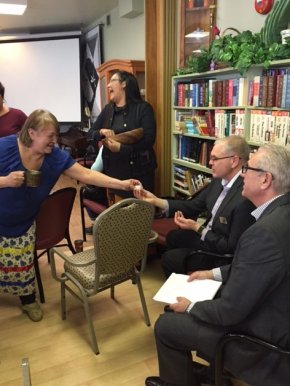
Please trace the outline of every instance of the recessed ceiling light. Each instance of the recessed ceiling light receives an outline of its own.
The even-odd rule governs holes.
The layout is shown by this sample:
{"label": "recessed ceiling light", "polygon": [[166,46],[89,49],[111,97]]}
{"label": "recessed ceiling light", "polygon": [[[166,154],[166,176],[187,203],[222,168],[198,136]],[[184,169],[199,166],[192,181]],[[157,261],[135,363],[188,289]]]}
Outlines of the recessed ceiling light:
{"label": "recessed ceiling light", "polygon": [[0,0],[0,14],[22,15],[25,11],[27,7],[27,0]]}

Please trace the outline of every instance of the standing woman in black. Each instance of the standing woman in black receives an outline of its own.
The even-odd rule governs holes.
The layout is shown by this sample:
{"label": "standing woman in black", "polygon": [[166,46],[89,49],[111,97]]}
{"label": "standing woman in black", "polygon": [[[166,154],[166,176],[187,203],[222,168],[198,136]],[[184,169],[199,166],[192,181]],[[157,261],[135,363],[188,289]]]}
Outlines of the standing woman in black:
{"label": "standing woman in black", "polygon": [[[136,178],[140,181],[145,189],[154,192],[154,184],[156,164],[155,154],[153,148],[156,135],[156,124],[153,110],[150,104],[142,99],[137,80],[133,74],[125,71],[117,71],[112,77],[107,87],[109,91],[110,101],[104,108],[98,117],[92,128],[94,140],[103,140],[104,145],[102,153],[103,161],[103,173],[119,179]],[[112,203],[123,198],[133,197],[132,192],[125,192],[120,190],[112,189],[109,192],[109,198]],[[124,140],[129,134],[130,140]],[[123,142],[118,138],[123,136]]]}

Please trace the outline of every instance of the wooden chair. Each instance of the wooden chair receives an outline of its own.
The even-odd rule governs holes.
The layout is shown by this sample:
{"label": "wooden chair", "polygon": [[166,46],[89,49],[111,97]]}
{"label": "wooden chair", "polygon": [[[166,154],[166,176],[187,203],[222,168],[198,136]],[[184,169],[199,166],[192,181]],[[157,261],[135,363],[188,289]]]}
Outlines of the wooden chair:
{"label": "wooden chair", "polygon": [[[76,189],[72,187],[68,187],[56,191],[49,195],[42,204],[36,219],[36,240],[34,254],[34,264],[40,299],[41,303],[45,302],[44,292],[39,267],[38,260],[42,255],[47,253],[49,257],[49,249],[57,245],[60,246],[68,246],[72,253],[75,253],[75,251],[70,238],[69,229],[69,223],[74,201],[76,194]],[[58,244],[65,238],[66,243]],[[42,251],[38,256],[37,251],[42,250]]]}
{"label": "wooden chair", "polygon": [[[114,290],[115,286],[130,279],[138,288],[146,324],[150,326],[150,321],[141,282],[140,276],[145,267],[148,243],[151,232],[151,225],[154,213],[153,207],[144,201],[128,198],[113,205],[100,214],[95,220],[93,228],[93,237],[94,247],[71,256],[67,255],[57,248],[53,248],[50,252],[52,276],[61,283],[61,301],[62,319],[66,319],[66,309],[65,292],[69,292],[83,304],[88,325],[92,347],[95,354],[99,353],[92,319],[90,313],[88,298],[106,289],[110,289],[111,296],[114,300]],[[64,261],[64,268],[61,274],[56,273],[55,255],[60,256]],[[140,263],[141,268],[137,269]]]}

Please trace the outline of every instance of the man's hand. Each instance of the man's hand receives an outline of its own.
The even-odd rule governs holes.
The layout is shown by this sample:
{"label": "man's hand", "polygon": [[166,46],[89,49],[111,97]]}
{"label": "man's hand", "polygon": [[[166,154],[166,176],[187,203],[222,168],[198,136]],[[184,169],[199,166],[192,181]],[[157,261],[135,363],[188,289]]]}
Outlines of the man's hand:
{"label": "man's hand", "polygon": [[182,297],[177,297],[177,301],[176,303],[170,304],[170,308],[175,312],[184,313],[186,309],[191,303],[191,301],[186,298]]}
{"label": "man's hand", "polygon": [[174,221],[177,226],[182,229],[192,230],[196,232],[200,226],[201,225],[194,220],[190,219],[186,219],[181,211],[176,211],[174,217]]}
{"label": "man's hand", "polygon": [[134,196],[138,199],[140,199],[146,201],[151,204],[163,210],[167,207],[167,200],[166,200],[159,198],[149,191],[148,191],[144,189],[134,189]]}
{"label": "man's hand", "polygon": [[213,272],[212,270],[206,270],[202,271],[196,271],[190,274],[190,275],[187,281],[190,282],[197,279],[198,280],[210,279],[214,279]]}

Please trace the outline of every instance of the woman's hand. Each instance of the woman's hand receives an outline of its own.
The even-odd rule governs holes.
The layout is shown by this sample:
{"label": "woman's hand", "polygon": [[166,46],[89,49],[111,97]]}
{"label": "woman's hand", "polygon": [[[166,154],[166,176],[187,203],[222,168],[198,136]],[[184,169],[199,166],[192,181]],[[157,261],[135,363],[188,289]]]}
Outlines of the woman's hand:
{"label": "woman's hand", "polygon": [[114,136],[115,134],[114,130],[103,128],[100,130],[100,134],[105,137],[108,138]]}
{"label": "woman's hand", "polygon": [[190,219],[186,219],[181,211],[176,211],[174,217],[174,221],[177,226],[182,229],[192,230],[196,232],[200,226],[201,225],[194,220]]}
{"label": "woman's hand", "polygon": [[120,182],[123,189],[124,190],[135,190],[137,186],[141,186],[142,188],[142,185],[140,181],[135,179],[130,179],[126,180],[121,180]]}
{"label": "woman's hand", "polygon": [[111,138],[107,138],[105,144],[106,146],[110,151],[115,153],[120,152],[121,145],[122,144],[116,141]]}
{"label": "woman's hand", "polygon": [[6,178],[6,182],[5,187],[17,187],[15,188],[22,186],[25,180],[24,172],[22,171],[13,171],[7,176],[3,178]]}

